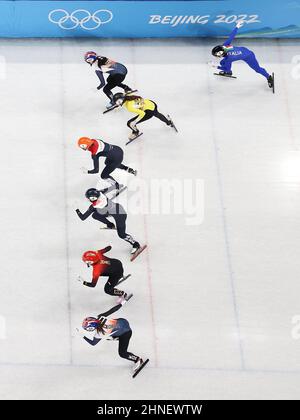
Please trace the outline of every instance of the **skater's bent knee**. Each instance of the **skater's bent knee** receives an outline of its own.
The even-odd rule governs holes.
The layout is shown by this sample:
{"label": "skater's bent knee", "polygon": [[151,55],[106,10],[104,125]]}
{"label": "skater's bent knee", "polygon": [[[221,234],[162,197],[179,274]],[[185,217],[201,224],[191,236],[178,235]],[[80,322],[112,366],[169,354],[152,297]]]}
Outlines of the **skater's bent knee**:
{"label": "skater's bent knee", "polygon": [[92,218],[98,221],[102,221],[102,219],[101,215],[97,214],[99,213],[94,212],[92,215]]}

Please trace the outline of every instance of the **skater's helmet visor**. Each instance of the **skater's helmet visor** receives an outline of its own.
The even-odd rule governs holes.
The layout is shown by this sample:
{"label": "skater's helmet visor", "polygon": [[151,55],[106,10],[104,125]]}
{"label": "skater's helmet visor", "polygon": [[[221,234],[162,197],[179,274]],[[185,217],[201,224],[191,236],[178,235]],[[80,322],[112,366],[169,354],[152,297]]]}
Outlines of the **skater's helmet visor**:
{"label": "skater's helmet visor", "polygon": [[89,51],[85,53],[84,58],[85,62],[86,62],[91,65],[97,60],[97,53],[93,51]]}
{"label": "skater's helmet visor", "polygon": [[83,137],[79,138],[79,139],[77,143],[80,148],[84,150],[86,150],[90,147],[92,146],[93,142],[93,140],[87,137]]}
{"label": "skater's helmet visor", "polygon": [[222,57],[226,55],[226,51],[225,51],[224,47],[219,45],[219,46],[214,47],[212,50],[212,55],[216,57]]}
{"label": "skater's helmet visor", "polygon": [[93,317],[88,317],[84,319],[82,324],[82,328],[87,331],[94,331],[99,325],[99,320]]}
{"label": "skater's helmet visor", "polygon": [[117,93],[115,94],[114,94],[113,98],[113,102],[118,106],[122,106],[124,102],[125,96],[123,93]]}

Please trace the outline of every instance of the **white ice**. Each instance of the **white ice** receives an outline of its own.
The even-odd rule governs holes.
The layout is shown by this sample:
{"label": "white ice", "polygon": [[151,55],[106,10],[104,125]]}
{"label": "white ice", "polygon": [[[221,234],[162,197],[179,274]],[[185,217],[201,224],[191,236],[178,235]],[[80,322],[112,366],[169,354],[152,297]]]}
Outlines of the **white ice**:
{"label": "white ice", "polygon": [[[244,40],[243,44],[254,50],[263,66],[276,73],[276,95],[272,94],[263,78],[241,63],[234,66],[238,80],[216,78],[207,63],[214,40],[0,40],[1,131],[1,272],[0,295],[1,334],[0,345],[0,398],[92,399],[121,399],[300,398],[299,296],[300,292],[300,129],[299,72],[292,60],[300,45],[300,41]],[[79,221],[74,210],[77,206],[84,211],[88,204],[84,198],[85,189],[96,184],[97,177],[81,174],[80,166],[90,166],[89,157],[77,148],[76,141],[79,136],[99,137],[123,147],[128,133],[126,122],[130,115],[124,110],[102,116],[107,100],[96,88],[97,79],[81,58],[86,50],[94,50],[127,64],[129,69],[128,84],[139,89],[140,94],[156,101],[162,111],[171,114],[180,130],[178,135],[157,121],[145,122],[143,137],[125,149],[125,161],[138,169],[139,178],[149,182],[153,179],[204,180],[204,220],[197,226],[186,225],[185,215],[128,214],[128,231],[148,245],[148,250],[133,263],[129,263],[129,247],[112,232],[100,230],[95,220]],[[130,376],[130,362],[118,358],[116,342],[108,342],[92,347],[72,334],[85,316],[97,314],[112,307],[115,300],[103,293],[103,278],[95,289],[86,288],[76,281],[78,273],[90,280],[90,273],[81,261],[83,251],[113,245],[109,255],[121,259],[132,276],[123,286],[135,296],[116,316],[128,318],[133,329],[130,351],[150,358],[150,365],[133,381]]]}

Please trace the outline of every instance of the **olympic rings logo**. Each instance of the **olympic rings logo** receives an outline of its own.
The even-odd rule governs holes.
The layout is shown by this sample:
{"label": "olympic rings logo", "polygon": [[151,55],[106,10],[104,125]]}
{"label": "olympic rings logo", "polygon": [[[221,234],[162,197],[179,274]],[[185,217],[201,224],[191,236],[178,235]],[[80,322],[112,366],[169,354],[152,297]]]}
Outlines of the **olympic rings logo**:
{"label": "olympic rings logo", "polygon": [[[55,9],[50,12],[48,16],[49,21],[53,23],[58,25],[61,29],[70,30],[80,27],[85,30],[93,30],[97,29],[102,25],[110,22],[113,18],[113,14],[111,11],[104,9],[95,11],[93,14],[85,9],[78,9],[70,13],[63,9]],[[93,23],[90,25],[87,23],[89,22]]]}

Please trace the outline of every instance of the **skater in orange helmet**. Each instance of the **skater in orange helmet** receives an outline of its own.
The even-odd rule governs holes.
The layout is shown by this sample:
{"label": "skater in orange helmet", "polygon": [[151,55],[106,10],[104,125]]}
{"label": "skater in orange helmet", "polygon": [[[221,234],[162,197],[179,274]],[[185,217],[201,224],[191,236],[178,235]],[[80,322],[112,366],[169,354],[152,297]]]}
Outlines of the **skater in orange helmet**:
{"label": "skater in orange helmet", "polygon": [[102,157],[106,158],[104,162],[105,166],[101,173],[101,179],[105,180],[111,184],[115,186],[116,189],[120,189],[120,185],[118,183],[110,174],[116,169],[124,170],[133,175],[137,176],[137,171],[129,167],[122,164],[124,153],[122,149],[118,146],[109,144],[99,139],[95,139],[87,137],[81,137],[78,141],[78,145],[82,150],[90,152],[93,163],[94,168],[90,170],[83,168],[82,169],[84,173],[93,174],[99,173],[99,159]]}

